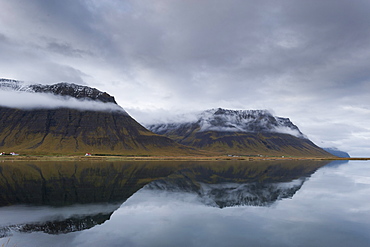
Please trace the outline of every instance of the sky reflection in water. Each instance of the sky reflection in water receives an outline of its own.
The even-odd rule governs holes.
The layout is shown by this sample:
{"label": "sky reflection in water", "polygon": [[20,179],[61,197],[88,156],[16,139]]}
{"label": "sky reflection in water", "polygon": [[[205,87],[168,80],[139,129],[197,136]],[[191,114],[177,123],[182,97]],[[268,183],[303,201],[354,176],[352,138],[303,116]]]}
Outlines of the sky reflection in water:
{"label": "sky reflection in water", "polygon": [[[63,234],[54,235],[41,232],[25,233],[13,231],[11,236],[0,239],[0,245],[10,239],[10,243],[20,246],[370,246],[370,198],[370,162],[352,161],[346,164],[325,166],[318,170],[306,180],[301,188],[297,190],[292,198],[279,200],[267,207],[255,206],[218,207],[207,205],[196,191],[181,192],[171,189],[172,191],[154,189],[147,185],[129,198],[104,222],[89,229]],[[12,206],[0,208],[0,225],[3,226],[10,222],[20,223],[28,213],[33,217],[30,221],[55,213],[62,215],[61,210],[65,212],[82,210],[80,206],[71,206],[63,208],[37,207],[34,212],[28,211],[31,207]],[[101,212],[101,204],[84,206],[87,212]]]}

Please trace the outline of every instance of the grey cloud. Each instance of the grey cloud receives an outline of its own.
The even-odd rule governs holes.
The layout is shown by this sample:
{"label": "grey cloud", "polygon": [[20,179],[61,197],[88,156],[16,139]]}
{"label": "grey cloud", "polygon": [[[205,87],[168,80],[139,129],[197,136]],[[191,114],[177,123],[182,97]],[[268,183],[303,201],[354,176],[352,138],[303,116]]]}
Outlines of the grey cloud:
{"label": "grey cloud", "polygon": [[47,50],[48,49],[54,52],[62,54],[67,56],[78,57],[82,57],[87,55],[91,55],[91,52],[82,50],[80,49],[76,49],[72,47],[67,43],[50,42],[47,46]]}
{"label": "grey cloud", "polygon": [[[340,121],[349,125],[353,122],[368,124],[367,117],[360,114],[352,114],[352,120],[337,119],[349,111],[341,111],[343,105],[357,106],[362,104],[368,107],[370,80],[369,66],[370,56],[370,3],[365,0],[352,1],[340,0],[321,1],[317,0],[262,0],[257,2],[252,0],[156,1],[147,0],[111,1],[85,0],[52,1],[40,0],[31,1],[19,0],[10,1],[0,0],[3,13],[0,17],[0,52],[4,58],[0,63],[3,73],[2,77],[41,82],[68,81],[93,85],[113,93],[124,108],[135,110],[139,121],[147,119],[151,112],[193,111],[217,107],[244,109],[275,109],[277,114],[306,122],[305,114],[325,116],[332,110],[327,125]],[[333,134],[322,138],[340,142]]]}
{"label": "grey cloud", "polygon": [[22,92],[0,91],[0,97],[1,99],[0,106],[27,110],[38,109],[47,109],[68,108],[81,110],[102,111],[116,111],[125,112],[122,108],[115,104],[111,103],[104,103],[95,101],[87,100],[81,100],[69,97],[56,96],[52,94],[30,93],[26,92]]}
{"label": "grey cloud", "polygon": [[7,40],[7,38],[4,34],[0,33],[0,42],[6,42]]}
{"label": "grey cloud", "polygon": [[24,52],[23,47],[18,48],[7,45],[3,46],[0,43],[0,53],[2,54],[2,58],[0,61],[0,66],[2,69],[2,77],[41,83],[46,83],[63,81],[67,81],[79,83],[83,83],[86,74],[77,68],[60,63],[49,57],[42,52],[32,51]]}

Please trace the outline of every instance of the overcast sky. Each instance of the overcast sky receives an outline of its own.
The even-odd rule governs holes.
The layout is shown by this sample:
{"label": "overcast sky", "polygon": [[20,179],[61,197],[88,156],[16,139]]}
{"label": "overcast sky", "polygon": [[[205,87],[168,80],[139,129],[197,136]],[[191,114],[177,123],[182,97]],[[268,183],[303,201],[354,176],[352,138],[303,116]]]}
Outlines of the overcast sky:
{"label": "overcast sky", "polygon": [[130,115],[143,124],[154,122],[169,115],[220,107],[231,109],[269,109],[275,115],[289,118],[312,140],[319,146],[334,146],[355,156],[370,156],[370,0],[364,0],[197,0],[105,0],[0,0],[0,77],[39,83],[51,84],[63,81],[91,86],[115,96],[116,100]]}

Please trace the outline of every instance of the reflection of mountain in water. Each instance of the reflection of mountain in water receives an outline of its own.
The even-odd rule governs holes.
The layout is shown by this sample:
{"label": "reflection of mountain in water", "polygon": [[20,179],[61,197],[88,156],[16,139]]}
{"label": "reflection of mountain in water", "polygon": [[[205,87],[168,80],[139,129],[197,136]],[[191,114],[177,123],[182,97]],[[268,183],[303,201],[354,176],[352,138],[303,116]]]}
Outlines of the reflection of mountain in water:
{"label": "reflection of mountain in water", "polygon": [[90,209],[94,203],[108,203],[104,210],[99,207],[92,213],[80,212],[73,213],[73,208],[69,208],[72,214],[65,216],[60,216],[57,212],[53,215],[43,216],[35,222],[25,218],[22,223],[0,226],[0,238],[11,235],[11,231],[26,232],[33,232],[40,231],[51,234],[57,234],[83,230],[105,222],[120,205],[132,195],[150,181],[167,176],[172,173],[176,166],[172,167],[165,166],[157,162],[146,163],[140,162],[113,163],[61,162],[36,162],[32,164],[15,162],[10,164],[0,164],[0,211],[2,206],[17,205],[17,204],[38,206],[42,205],[53,206],[64,210],[68,205],[81,204]]}
{"label": "reflection of mountain in water", "polygon": [[20,225],[16,226],[18,231],[23,232],[33,232],[40,231],[51,234],[55,234],[66,233],[88,229],[96,225],[101,224],[108,220],[113,212],[107,214],[100,214],[89,216],[85,216],[84,218],[74,217],[58,221],[58,220],[39,223],[28,224]]}
{"label": "reflection of mountain in water", "polygon": [[0,206],[20,204],[64,206],[66,205],[107,202],[123,202],[147,183],[153,180],[170,175],[174,169],[155,162],[150,164],[139,162],[118,163],[112,162],[99,163],[83,162],[41,162],[25,163],[20,162],[16,163],[0,164]]}
{"label": "reflection of mountain in water", "polygon": [[[4,226],[5,227],[0,227],[0,238],[4,237],[11,236],[13,231],[28,233],[37,232],[42,232],[50,234],[63,234],[71,232],[80,231],[91,228],[97,225],[103,224],[105,221],[109,220],[114,211],[118,209],[120,205],[118,204],[110,204],[105,206],[106,208],[101,213],[101,205],[96,206],[95,213],[88,213],[74,212],[73,206],[69,208],[69,216],[65,216],[58,214],[52,216],[48,215],[38,215],[39,220],[36,222],[28,222]],[[91,210],[94,206],[89,205],[89,210]],[[45,220],[46,217],[49,220]]]}
{"label": "reflection of mountain in water", "polygon": [[211,185],[205,184],[201,184],[200,196],[207,205],[223,208],[224,207],[228,207],[245,205],[252,206],[268,206],[278,200],[285,198],[291,198],[302,186],[305,180],[304,177],[291,182],[283,183],[260,183],[238,184],[215,184]]}
{"label": "reflection of mountain in water", "polygon": [[[15,162],[9,164],[5,163],[0,165],[0,214],[3,206],[22,204],[27,205],[37,205],[53,212],[45,213],[43,209],[38,219],[16,218],[15,223],[0,224],[0,238],[11,235],[13,231],[30,233],[39,231],[51,234],[58,234],[84,230],[105,222],[119,206],[141,188],[152,190],[160,190],[196,193],[204,204],[221,208],[241,205],[268,206],[280,199],[292,197],[301,187],[305,180],[319,168],[328,162],[321,161],[269,161],[247,162],[220,161],[220,162],[109,162],[100,163],[90,162],[39,162],[29,163]],[[80,209],[76,211],[74,207],[69,205],[80,204]],[[69,213],[60,214],[64,209]],[[100,202],[99,207],[93,205]],[[95,210],[83,211],[91,208]],[[20,209],[24,213],[25,209]]]}
{"label": "reflection of mountain in water", "polygon": [[192,192],[198,194],[202,202],[207,205],[221,208],[237,206],[268,206],[278,200],[285,198],[292,198],[295,193],[299,190],[305,181],[305,178],[300,178],[290,182],[280,183],[263,183],[257,182],[237,184],[239,183],[228,183],[212,184],[198,183],[199,187],[195,185],[191,187],[195,190],[190,191],[190,188],[178,187],[174,184],[166,184],[161,181],[155,181],[145,187],[145,189],[156,190],[154,189],[182,192]]}
{"label": "reflection of mountain in water", "polygon": [[144,187],[144,189],[153,190],[162,190],[176,192],[185,192],[196,193],[202,202],[206,205],[222,208],[236,206],[268,206],[281,199],[290,198],[298,191],[309,176],[313,173],[321,166],[319,163],[313,164],[309,162],[299,164],[291,162],[285,163],[261,163],[263,162],[241,167],[234,167],[236,166],[224,167],[223,171],[217,171],[218,167],[207,167],[198,167],[191,169],[182,170],[166,178],[154,181]]}

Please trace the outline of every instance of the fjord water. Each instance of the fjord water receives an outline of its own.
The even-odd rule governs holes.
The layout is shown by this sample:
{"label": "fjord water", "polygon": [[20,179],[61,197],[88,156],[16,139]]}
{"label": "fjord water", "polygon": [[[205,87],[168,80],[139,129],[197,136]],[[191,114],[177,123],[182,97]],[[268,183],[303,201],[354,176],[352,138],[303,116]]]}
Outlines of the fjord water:
{"label": "fjord water", "polygon": [[106,246],[370,246],[370,161],[259,161],[175,162],[156,162],[0,162],[0,246]]}

